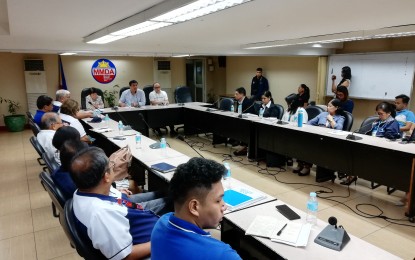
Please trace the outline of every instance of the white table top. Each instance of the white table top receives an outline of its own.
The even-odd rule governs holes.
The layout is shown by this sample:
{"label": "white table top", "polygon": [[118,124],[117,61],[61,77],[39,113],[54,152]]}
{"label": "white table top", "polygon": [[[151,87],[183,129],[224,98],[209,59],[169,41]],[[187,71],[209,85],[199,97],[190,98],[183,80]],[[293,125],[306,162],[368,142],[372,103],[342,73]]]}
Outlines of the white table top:
{"label": "white table top", "polygon": [[[317,225],[313,226],[308,242],[307,247],[295,247],[280,243],[274,242],[267,238],[255,237],[254,238],[281,256],[287,259],[374,259],[378,260],[387,259],[400,259],[400,258],[359,238],[358,238],[348,233],[351,239],[345,247],[340,251],[333,250],[314,243],[314,240],[317,236],[328,224],[324,221],[318,220]],[[276,210],[275,206],[277,205],[286,204],[282,201],[278,200],[239,211],[228,213],[224,217],[245,231],[249,226],[257,215],[270,216],[278,218],[282,220],[287,220]],[[290,205],[291,210],[292,209],[301,216],[301,219],[293,220],[297,222],[305,222],[306,213]],[[338,220],[338,224],[341,224],[341,220]]]}

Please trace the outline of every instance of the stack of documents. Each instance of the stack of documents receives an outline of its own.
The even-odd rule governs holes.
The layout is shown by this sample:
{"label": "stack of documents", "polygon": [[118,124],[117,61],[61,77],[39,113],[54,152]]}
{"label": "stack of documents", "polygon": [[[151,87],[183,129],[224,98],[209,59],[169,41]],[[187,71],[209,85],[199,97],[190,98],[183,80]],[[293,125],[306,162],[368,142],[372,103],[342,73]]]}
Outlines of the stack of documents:
{"label": "stack of documents", "polygon": [[280,220],[276,218],[267,216],[257,216],[246,231],[246,235],[258,236],[262,237],[269,238],[274,242],[282,243],[297,247],[306,247],[308,240],[311,230],[311,224],[305,224],[298,222],[294,222],[290,221]]}

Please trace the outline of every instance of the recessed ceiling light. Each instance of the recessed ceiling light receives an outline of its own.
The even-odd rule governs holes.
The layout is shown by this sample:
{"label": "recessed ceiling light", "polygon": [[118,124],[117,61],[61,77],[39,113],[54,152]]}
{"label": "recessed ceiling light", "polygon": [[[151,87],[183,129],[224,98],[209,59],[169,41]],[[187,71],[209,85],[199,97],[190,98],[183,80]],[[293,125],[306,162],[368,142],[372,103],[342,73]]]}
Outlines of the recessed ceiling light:
{"label": "recessed ceiling light", "polygon": [[66,53],[62,53],[59,55],[64,56],[75,55],[78,53],[68,52],[64,52]]}

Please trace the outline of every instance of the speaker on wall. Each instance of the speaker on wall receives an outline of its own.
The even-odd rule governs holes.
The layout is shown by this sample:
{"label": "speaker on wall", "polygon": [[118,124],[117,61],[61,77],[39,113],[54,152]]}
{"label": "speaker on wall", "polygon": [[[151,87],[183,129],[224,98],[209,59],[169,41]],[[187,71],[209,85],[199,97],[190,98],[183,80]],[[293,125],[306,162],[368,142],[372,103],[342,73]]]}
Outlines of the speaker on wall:
{"label": "speaker on wall", "polygon": [[226,56],[218,56],[218,61],[219,67],[227,68],[226,67]]}

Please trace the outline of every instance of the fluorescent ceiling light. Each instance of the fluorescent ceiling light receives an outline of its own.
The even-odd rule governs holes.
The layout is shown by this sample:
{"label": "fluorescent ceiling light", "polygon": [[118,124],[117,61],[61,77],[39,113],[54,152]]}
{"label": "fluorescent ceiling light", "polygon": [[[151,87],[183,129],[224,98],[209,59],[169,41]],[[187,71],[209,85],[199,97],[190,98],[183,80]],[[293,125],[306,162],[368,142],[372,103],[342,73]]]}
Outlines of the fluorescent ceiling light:
{"label": "fluorescent ceiling light", "polygon": [[321,44],[315,43],[317,44],[313,44],[312,47],[316,48],[320,48],[323,46]]}
{"label": "fluorescent ceiling light", "polygon": [[158,21],[171,22],[175,23],[182,22],[189,20],[212,13],[240,4],[244,2],[244,0],[199,0],[192,3],[164,14],[151,19],[153,21]]}
{"label": "fluorescent ceiling light", "polygon": [[199,0],[195,1],[189,0],[174,0],[163,2],[160,4],[141,12],[100,30],[84,38],[84,41],[91,44],[104,44],[124,38],[144,33],[182,22],[223,10],[253,0]]}
{"label": "fluorescent ceiling light", "polygon": [[181,54],[179,55],[172,55],[171,57],[177,58],[184,57],[190,57],[194,55],[186,54]]}
{"label": "fluorescent ceiling light", "polygon": [[106,35],[104,36],[94,40],[89,41],[86,43],[93,44],[104,44],[121,39],[126,37],[128,36],[118,36],[110,35]]}
{"label": "fluorescent ceiling light", "polygon": [[62,53],[59,55],[64,56],[75,55],[78,53],[68,52],[64,52],[66,53]]}
{"label": "fluorescent ceiling light", "polygon": [[338,43],[352,41],[385,38],[402,37],[411,36],[415,36],[415,25],[403,25],[401,26],[397,26],[371,30],[364,30],[333,34],[314,36],[307,37],[303,38],[282,40],[272,41],[269,42],[253,43],[242,46],[242,48],[247,49],[258,49],[279,47],[296,45],[300,45],[313,44],[313,47],[317,44],[322,45],[320,44]]}

